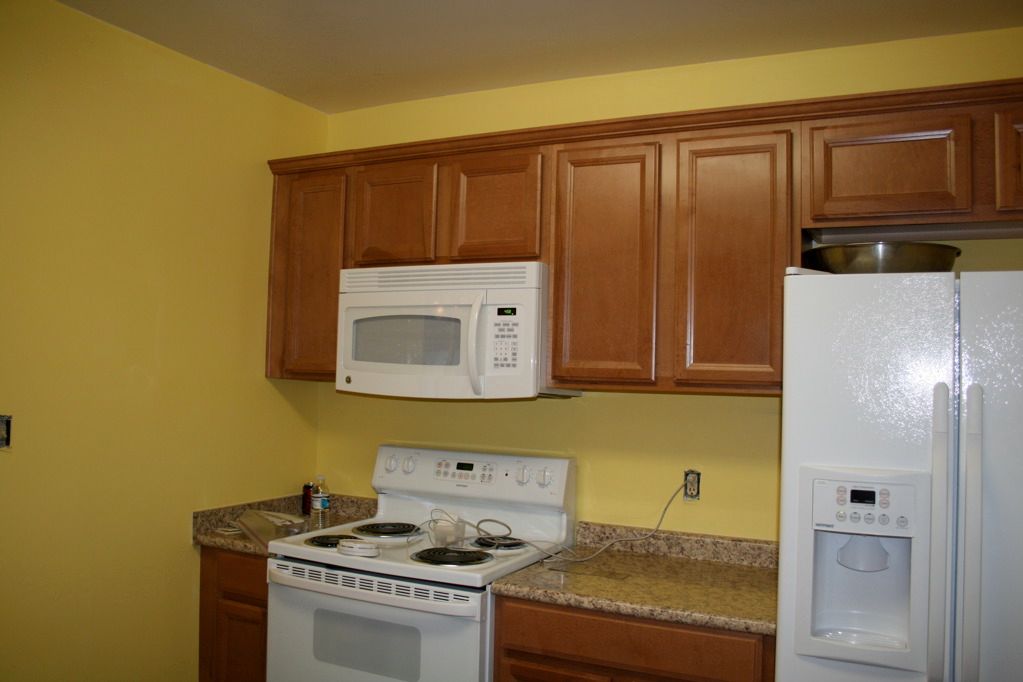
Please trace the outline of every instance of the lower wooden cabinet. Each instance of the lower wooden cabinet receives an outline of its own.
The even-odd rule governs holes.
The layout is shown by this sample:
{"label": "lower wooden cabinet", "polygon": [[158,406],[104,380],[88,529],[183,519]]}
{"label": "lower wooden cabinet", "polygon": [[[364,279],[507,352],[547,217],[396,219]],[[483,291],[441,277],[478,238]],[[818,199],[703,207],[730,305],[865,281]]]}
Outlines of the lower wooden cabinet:
{"label": "lower wooden cabinet", "polygon": [[761,682],[774,680],[774,637],[681,625],[650,620],[625,617],[502,597],[497,599],[495,641],[495,682],[610,682],[670,680],[737,682]]}
{"label": "lower wooden cabinet", "polygon": [[203,546],[201,550],[199,681],[204,682],[241,682],[265,680],[267,627],[267,601],[266,558]]}

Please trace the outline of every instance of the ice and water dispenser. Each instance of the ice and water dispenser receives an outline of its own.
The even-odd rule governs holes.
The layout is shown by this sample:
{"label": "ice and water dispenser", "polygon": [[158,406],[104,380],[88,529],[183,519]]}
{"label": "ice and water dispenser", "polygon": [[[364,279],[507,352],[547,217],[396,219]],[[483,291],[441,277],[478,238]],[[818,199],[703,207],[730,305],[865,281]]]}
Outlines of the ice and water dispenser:
{"label": "ice and water dispenser", "polygon": [[928,572],[930,549],[930,474],[918,471],[866,469],[803,466],[800,471],[800,520],[797,560],[798,586],[795,647],[798,654],[919,671],[926,671]]}

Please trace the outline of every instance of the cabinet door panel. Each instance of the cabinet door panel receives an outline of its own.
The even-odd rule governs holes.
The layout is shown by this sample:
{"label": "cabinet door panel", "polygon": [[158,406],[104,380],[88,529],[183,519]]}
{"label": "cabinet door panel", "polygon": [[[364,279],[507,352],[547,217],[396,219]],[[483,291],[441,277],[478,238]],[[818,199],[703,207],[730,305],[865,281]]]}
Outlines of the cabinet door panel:
{"label": "cabinet door panel", "polygon": [[943,212],[965,212],[970,210],[972,193],[971,150],[971,120],[969,115],[892,114],[834,121],[806,123],[808,156],[805,160],[804,181],[810,192],[808,221],[836,218]]}
{"label": "cabinet door panel", "polygon": [[435,259],[437,165],[433,162],[399,162],[362,169],[355,173],[355,213],[351,233],[352,265],[363,266],[397,263],[425,263]]}
{"label": "cabinet door panel", "polygon": [[786,131],[742,136],[685,138],[678,143],[676,295],[676,348],[674,377],[677,382],[739,383],[780,383],[782,286],[791,229],[791,133]]}
{"label": "cabinet door panel", "polygon": [[214,661],[214,679],[218,682],[255,682],[265,680],[266,639],[267,635],[267,609],[222,599],[218,607],[216,655]]}
{"label": "cabinet door panel", "polygon": [[599,381],[652,382],[654,378],[654,294],[656,283],[658,165],[658,145],[652,142],[592,148],[565,148],[559,152],[557,163],[557,203],[554,231],[554,329],[552,347],[552,376],[569,381]]}
{"label": "cabinet door panel", "polygon": [[995,126],[996,134],[996,209],[1001,210],[1012,210],[1023,209],[1023,107],[997,113]]}
{"label": "cabinet door panel", "polygon": [[451,182],[442,203],[451,214],[446,228],[451,238],[450,255],[451,260],[513,258],[535,258],[539,256],[541,168],[539,152],[510,154],[494,154],[455,160],[450,164]]}
{"label": "cabinet door panel", "polygon": [[267,353],[267,376],[282,378],[309,378],[333,380],[336,360],[337,297],[342,254],[341,249],[345,202],[345,175],[340,171],[324,171],[278,178],[272,245],[269,296]]}

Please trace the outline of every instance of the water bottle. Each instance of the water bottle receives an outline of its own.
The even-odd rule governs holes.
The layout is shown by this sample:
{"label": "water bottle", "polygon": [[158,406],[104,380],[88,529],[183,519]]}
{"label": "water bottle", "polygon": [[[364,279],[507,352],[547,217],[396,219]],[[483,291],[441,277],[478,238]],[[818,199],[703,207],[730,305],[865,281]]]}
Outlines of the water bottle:
{"label": "water bottle", "polygon": [[329,492],[325,480],[325,476],[321,474],[316,476],[311,495],[311,527],[314,529],[321,529],[327,527],[329,524],[328,520],[330,508],[330,503]]}

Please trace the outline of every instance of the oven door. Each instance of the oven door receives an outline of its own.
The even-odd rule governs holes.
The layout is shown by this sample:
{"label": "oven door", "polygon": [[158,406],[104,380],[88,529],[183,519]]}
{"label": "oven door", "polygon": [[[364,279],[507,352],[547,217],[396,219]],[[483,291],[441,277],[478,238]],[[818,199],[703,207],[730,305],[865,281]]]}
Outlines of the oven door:
{"label": "oven door", "polygon": [[[271,559],[269,593],[267,681],[272,682],[337,682],[447,682],[491,679],[490,591],[428,584],[323,567],[298,566],[300,574],[306,570],[313,578],[307,586],[297,586],[305,580],[275,569],[285,567],[281,560]],[[459,607],[452,610],[443,600],[458,597]],[[430,603],[435,592],[440,594],[435,607]],[[399,605],[408,593],[409,607]]]}

